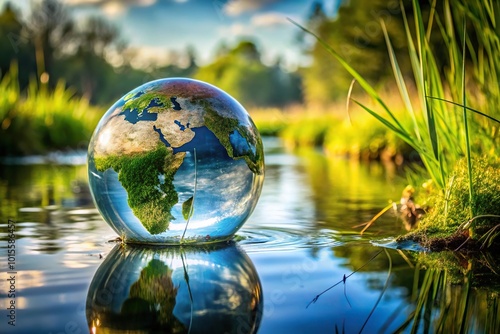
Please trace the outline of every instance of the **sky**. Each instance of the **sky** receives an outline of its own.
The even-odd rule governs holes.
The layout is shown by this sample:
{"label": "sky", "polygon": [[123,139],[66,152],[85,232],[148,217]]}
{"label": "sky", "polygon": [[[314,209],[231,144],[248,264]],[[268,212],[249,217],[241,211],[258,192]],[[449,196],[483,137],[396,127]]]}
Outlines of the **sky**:
{"label": "sky", "polygon": [[[103,16],[119,28],[122,37],[129,47],[136,49],[139,55],[136,66],[146,66],[152,62],[162,63],[167,61],[167,55],[173,51],[184,52],[188,46],[194,47],[198,64],[203,65],[212,61],[217,48],[223,41],[230,46],[247,36],[257,43],[265,63],[272,64],[280,55],[284,66],[290,69],[306,64],[308,60],[297,44],[296,37],[299,32],[298,28],[287,21],[287,17],[304,23],[315,0],[121,0],[59,0],[68,7],[76,20],[83,20],[90,16]],[[20,9],[24,15],[29,12],[30,4],[38,0],[18,0],[10,2]],[[326,13],[332,16],[340,0],[322,0]],[[1,8],[9,0],[0,0]]]}

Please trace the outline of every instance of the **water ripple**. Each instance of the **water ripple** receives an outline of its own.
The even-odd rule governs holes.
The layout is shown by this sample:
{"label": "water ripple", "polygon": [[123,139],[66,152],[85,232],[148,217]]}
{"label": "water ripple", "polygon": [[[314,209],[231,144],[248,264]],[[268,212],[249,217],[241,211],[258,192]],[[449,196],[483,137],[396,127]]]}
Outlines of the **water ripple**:
{"label": "water ripple", "polygon": [[326,230],[320,231],[311,231],[307,234],[303,231],[289,229],[263,228],[242,229],[237,233],[236,238],[245,251],[252,253],[258,252],[281,251],[292,251],[301,248],[318,248],[338,246],[345,242],[340,241],[341,236],[331,231]]}
{"label": "water ripple", "polygon": [[422,252],[429,251],[423,247],[419,244],[413,241],[408,240],[400,242],[396,242],[395,239],[391,238],[387,238],[385,239],[379,240],[375,240],[371,241],[372,245],[393,249],[406,250],[413,251]]}

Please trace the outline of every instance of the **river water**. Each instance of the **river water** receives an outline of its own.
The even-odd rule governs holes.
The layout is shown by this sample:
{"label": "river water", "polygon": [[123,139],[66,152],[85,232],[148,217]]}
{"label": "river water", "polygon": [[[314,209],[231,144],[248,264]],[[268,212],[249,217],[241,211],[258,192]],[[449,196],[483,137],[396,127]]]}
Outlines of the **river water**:
{"label": "river water", "polygon": [[[473,284],[471,267],[475,265],[468,259],[459,259],[457,266],[443,270],[435,266],[440,256],[459,257],[451,254],[434,256],[412,250],[412,245],[399,250],[390,239],[404,231],[402,222],[393,211],[385,214],[362,237],[354,226],[367,222],[392,200],[397,201],[406,182],[393,167],[325,157],[319,150],[307,150],[291,153],[285,150],[278,139],[264,140],[266,155],[266,178],[260,201],[253,214],[231,243],[207,248],[148,248],[120,245],[112,241],[117,236],[102,219],[93,205],[88,188],[84,155],[77,155],[53,158],[64,164],[46,163],[37,157],[0,166],[1,234],[0,253],[0,333],[164,333],[168,332],[215,333],[337,333],[447,332],[493,333],[498,331],[500,315],[498,289]],[[481,254],[493,272],[482,275],[498,283],[498,267],[490,254]],[[11,227],[15,228],[15,241],[8,235]]]}

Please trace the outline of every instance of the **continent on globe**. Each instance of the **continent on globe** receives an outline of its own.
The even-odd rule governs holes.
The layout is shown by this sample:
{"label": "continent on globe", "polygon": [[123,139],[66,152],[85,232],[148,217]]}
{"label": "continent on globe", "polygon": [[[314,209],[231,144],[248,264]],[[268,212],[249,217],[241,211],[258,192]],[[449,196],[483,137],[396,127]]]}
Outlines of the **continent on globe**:
{"label": "continent on globe", "polygon": [[[127,193],[129,207],[147,231],[154,236],[168,230],[171,222],[177,219],[189,221],[196,208],[196,197],[182,198],[181,203],[174,181],[176,174],[183,163],[187,154],[195,159],[202,157],[213,159],[217,156],[215,147],[206,144],[213,136],[225,150],[225,156],[233,160],[242,160],[259,181],[257,185],[261,187],[264,169],[262,143],[254,124],[241,106],[226,94],[212,86],[192,80],[184,79],[167,79],[152,82],[144,85],[126,95],[111,108],[98,126],[90,145],[89,156],[98,172],[102,173],[110,169],[118,174],[118,180]],[[182,205],[182,215],[175,217],[172,213],[172,208],[178,204]]]}

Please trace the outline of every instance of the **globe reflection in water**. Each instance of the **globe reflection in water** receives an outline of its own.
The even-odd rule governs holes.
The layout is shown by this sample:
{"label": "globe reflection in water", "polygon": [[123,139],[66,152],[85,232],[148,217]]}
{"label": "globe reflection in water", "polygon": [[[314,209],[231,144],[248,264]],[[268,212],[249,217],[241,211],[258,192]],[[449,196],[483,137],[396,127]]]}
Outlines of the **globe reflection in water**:
{"label": "globe reflection in water", "polygon": [[109,254],[98,269],[89,288],[86,310],[90,333],[189,333],[254,333],[258,329],[262,314],[262,296],[261,285],[256,271],[251,261],[241,249],[233,243],[209,246],[211,248],[148,248],[141,246],[128,246],[124,248],[118,244]]}
{"label": "globe reflection in water", "polygon": [[207,243],[229,239],[242,225],[254,209],[261,191],[264,175],[264,162],[262,142],[258,131],[244,108],[233,98],[214,86],[196,80],[175,78],[158,80],[142,85],[124,96],[105,113],[92,136],[88,153],[88,173],[91,190],[95,203],[106,222],[127,242],[175,244],[182,242]]}

